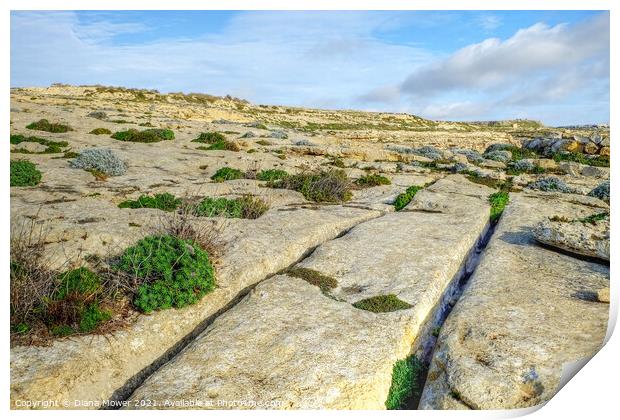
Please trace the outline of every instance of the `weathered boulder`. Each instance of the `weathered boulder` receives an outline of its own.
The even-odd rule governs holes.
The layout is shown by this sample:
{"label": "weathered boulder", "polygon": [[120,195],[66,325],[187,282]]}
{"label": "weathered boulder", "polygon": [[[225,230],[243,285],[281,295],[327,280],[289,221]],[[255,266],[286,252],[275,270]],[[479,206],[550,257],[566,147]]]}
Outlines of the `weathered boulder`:
{"label": "weathered boulder", "polygon": [[583,147],[583,149],[584,153],[589,154],[595,154],[598,152],[599,148],[596,144],[592,142],[587,142]]}
{"label": "weathered boulder", "polygon": [[581,169],[581,175],[589,177],[600,178],[609,178],[610,174],[610,168],[606,167],[601,167],[595,166],[585,165]]}
{"label": "weathered boulder", "polygon": [[558,169],[564,173],[568,175],[574,176],[578,176],[581,175],[581,171],[584,165],[576,162],[564,161],[563,161],[558,164]]}
{"label": "weathered boulder", "polygon": [[534,239],[544,244],[567,251],[585,256],[594,257],[609,261],[610,243],[609,219],[607,219],[591,223],[583,223],[579,221],[568,222],[547,220],[539,223],[533,230]]}
{"label": "weathered boulder", "polygon": [[599,153],[601,156],[605,156],[609,157],[610,155],[610,147],[608,146],[604,146],[600,149]]}
{"label": "weathered boulder", "polygon": [[554,170],[558,168],[558,165],[556,161],[552,159],[534,159],[533,162],[534,165],[539,167],[547,171],[550,170]]}
{"label": "weathered boulder", "polygon": [[14,152],[23,150],[27,153],[40,153],[44,152],[47,148],[48,147],[44,145],[36,142],[32,142],[24,141],[13,147],[11,151]]}
{"label": "weathered boulder", "polygon": [[[510,201],[480,262],[461,298],[442,327],[420,403],[422,409],[470,408],[475,409],[506,409],[533,406],[549,400],[556,392],[564,364],[590,357],[600,348],[606,332],[609,306],[587,299],[589,292],[609,286],[609,267],[579,259],[538,246],[530,233],[531,226],[554,215],[571,218],[587,216],[593,212],[592,207],[578,204],[584,197],[570,195],[518,193],[510,195]],[[595,200],[590,205],[605,209],[605,204]]]}

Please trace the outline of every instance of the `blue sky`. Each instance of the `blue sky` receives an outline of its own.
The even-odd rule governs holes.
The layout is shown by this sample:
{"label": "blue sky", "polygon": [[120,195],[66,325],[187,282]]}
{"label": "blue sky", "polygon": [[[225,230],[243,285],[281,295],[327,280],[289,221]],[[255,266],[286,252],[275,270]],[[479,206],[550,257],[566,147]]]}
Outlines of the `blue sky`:
{"label": "blue sky", "polygon": [[11,12],[11,86],[45,86],[54,82],[115,85],[173,91],[195,92],[239,96],[254,103],[407,112],[434,119],[475,120],[518,118],[534,118],[551,125],[609,122],[609,13],[590,11],[369,11],[322,12],[318,11],[93,11],[23,12]]}

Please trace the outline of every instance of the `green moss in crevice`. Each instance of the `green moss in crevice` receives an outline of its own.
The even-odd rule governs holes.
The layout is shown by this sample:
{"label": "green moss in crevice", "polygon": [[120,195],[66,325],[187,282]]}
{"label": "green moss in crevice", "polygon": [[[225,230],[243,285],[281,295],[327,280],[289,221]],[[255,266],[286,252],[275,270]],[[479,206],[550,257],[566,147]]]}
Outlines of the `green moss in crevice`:
{"label": "green moss in crevice", "polygon": [[391,312],[399,310],[408,309],[412,307],[410,304],[401,300],[395,294],[390,294],[388,295],[381,295],[372,297],[356,302],[352,305],[356,308],[376,313],[380,313]]}
{"label": "green moss in crevice", "polygon": [[405,359],[399,360],[394,364],[392,374],[392,382],[385,405],[388,410],[407,409],[411,400],[420,396],[421,388],[421,375],[423,371],[423,365],[415,355],[411,355]]}
{"label": "green moss in crevice", "polygon": [[332,277],[326,276],[319,272],[315,270],[310,269],[301,267],[293,267],[288,270],[287,273],[290,276],[302,279],[311,284],[319,287],[323,292],[327,292],[335,288],[338,284],[336,280]]}
{"label": "green moss in crevice", "polygon": [[508,204],[509,200],[509,195],[507,191],[501,191],[489,195],[488,200],[491,206],[490,215],[490,221],[494,222],[498,221],[502,214],[506,205]]}

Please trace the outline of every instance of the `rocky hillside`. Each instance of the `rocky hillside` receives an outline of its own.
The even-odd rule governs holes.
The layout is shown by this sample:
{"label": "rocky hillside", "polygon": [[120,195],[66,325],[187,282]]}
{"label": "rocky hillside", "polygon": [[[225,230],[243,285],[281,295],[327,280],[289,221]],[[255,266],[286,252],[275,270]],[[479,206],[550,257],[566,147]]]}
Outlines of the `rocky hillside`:
{"label": "rocky hillside", "polygon": [[96,408],[441,409],[487,409],[528,407],[545,402],[555,394],[565,365],[592,356],[604,342],[609,308],[609,130],[605,127],[550,128],[529,120],[466,123],[432,121],[411,115],[253,105],[237,98],[105,87],[56,85],[48,88],[23,88],[11,90],[11,408]]}

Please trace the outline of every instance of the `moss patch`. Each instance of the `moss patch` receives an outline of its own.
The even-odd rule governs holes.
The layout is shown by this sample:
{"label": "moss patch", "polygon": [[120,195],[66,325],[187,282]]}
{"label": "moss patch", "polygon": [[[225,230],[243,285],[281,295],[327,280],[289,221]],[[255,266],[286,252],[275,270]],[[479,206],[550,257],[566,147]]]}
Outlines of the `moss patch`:
{"label": "moss patch", "polygon": [[385,405],[388,410],[404,409],[409,408],[408,404],[412,399],[420,396],[421,390],[421,375],[423,371],[423,365],[414,354],[405,359],[399,360],[394,364],[392,374],[392,381],[387,399],[386,398]]}
{"label": "moss patch", "polygon": [[175,137],[173,131],[168,129],[149,129],[141,131],[134,129],[130,129],[128,130],[114,133],[111,137],[118,140],[122,141],[146,143],[153,143],[165,140],[173,140]]}
{"label": "moss patch", "polygon": [[35,164],[27,160],[10,160],[10,186],[12,187],[16,186],[20,187],[25,186],[35,186],[41,181],[42,175],[40,171],[37,168]]}
{"label": "moss patch", "polygon": [[146,195],[142,195],[136,200],[126,200],[118,205],[119,208],[130,208],[134,209],[139,208],[154,208],[166,211],[173,211],[181,204],[181,200],[177,198],[172,194],[168,193],[160,193],[153,196]]}
{"label": "moss patch", "polygon": [[89,134],[98,135],[108,135],[112,134],[111,130],[110,130],[106,128],[96,128],[89,132]]}
{"label": "moss patch", "polygon": [[317,286],[324,292],[326,292],[334,288],[338,285],[337,281],[332,277],[326,276],[315,270],[310,269],[301,267],[294,267],[287,271],[288,275],[302,279],[311,284]]}
{"label": "moss patch", "polygon": [[358,301],[353,304],[354,307],[376,313],[392,312],[399,310],[408,309],[412,307],[410,304],[401,300],[395,294],[391,294],[387,295],[376,296]]}
{"label": "moss patch", "polygon": [[390,185],[391,181],[387,177],[377,174],[368,174],[356,180],[356,184],[363,187],[369,187],[383,185]]}
{"label": "moss patch", "polygon": [[243,174],[240,170],[228,167],[223,167],[218,169],[215,174],[210,178],[217,182],[223,182],[223,181],[239,179],[243,178]]}

